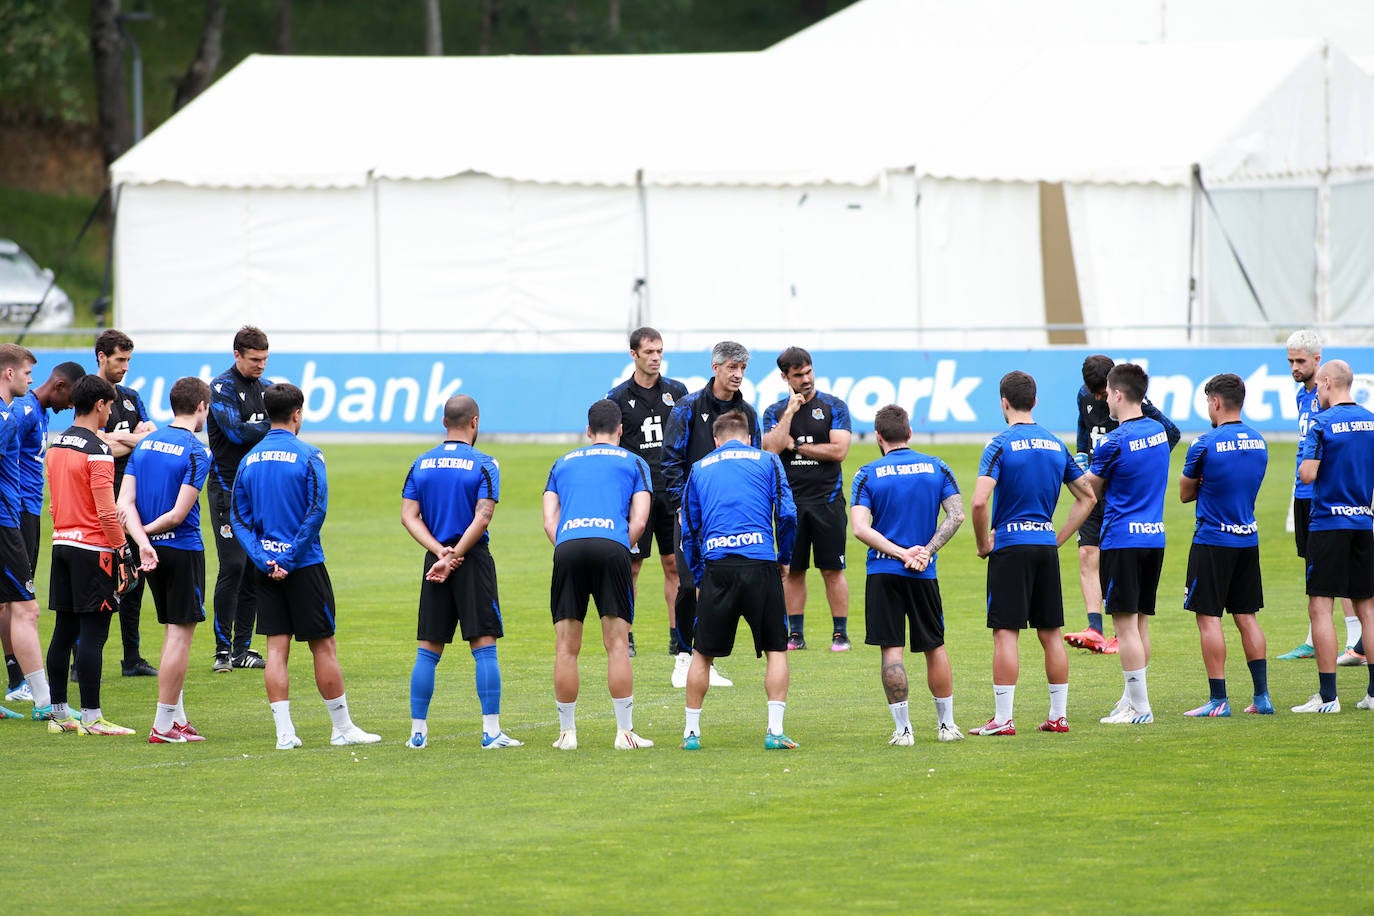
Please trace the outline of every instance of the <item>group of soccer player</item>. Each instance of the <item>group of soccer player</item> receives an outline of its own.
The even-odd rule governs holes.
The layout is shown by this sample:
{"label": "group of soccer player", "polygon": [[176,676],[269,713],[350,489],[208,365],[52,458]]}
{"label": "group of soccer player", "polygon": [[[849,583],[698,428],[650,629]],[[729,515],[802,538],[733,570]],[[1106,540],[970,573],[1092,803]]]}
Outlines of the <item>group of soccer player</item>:
{"label": "group of soccer player", "polygon": [[[245,326],[234,338],[234,365],[210,385],[195,376],[178,379],[168,392],[173,418],[167,428],[156,429],[136,391],[117,384],[127,371],[134,342],[119,331],[106,331],[96,339],[97,372],[87,374],[75,363],[61,363],[45,384],[29,392],[36,355],[15,343],[0,347],[0,589],[10,683],[6,702],[31,701],[31,717],[59,735],[120,736],[136,732],[104,717],[100,697],[103,652],[113,613],[134,618],[125,626],[123,675],[158,677],[158,702],[147,741],[157,745],[205,740],[184,711],[183,689],[195,627],[204,620],[205,567],[198,499],[208,480],[220,547],[220,583],[226,598],[217,601],[215,672],[263,667],[280,749],[301,746],[289,714],[287,662],[292,638],[309,643],[317,684],[332,717],[331,744],[374,744],[379,738],[358,728],[350,718],[334,646],[333,597],[318,538],[328,498],[322,456],[298,438],[304,403],[302,391],[291,384],[263,385],[268,343],[261,329]],[[45,469],[53,525],[49,601],[55,620],[46,656],[40,651],[35,581]],[[159,669],[138,655],[138,598],[145,581],[165,631]],[[48,442],[46,411],[74,408],[74,425]],[[248,648],[254,617],[269,646],[267,659]],[[80,707],[68,702],[67,681],[73,652]],[[1,707],[2,718],[28,718]],[[196,436],[208,427],[209,449]]]}
{"label": "group of soccer player", "polygon": [[[656,544],[663,567],[674,687],[685,689],[683,750],[702,748],[702,708],[709,688],[732,686],[713,663],[732,654],[741,619],[765,663],[766,749],[797,748],[784,731],[789,652],[805,650],[806,574],[814,561],[832,614],[831,652],[848,652],[847,524],[866,547],[865,642],[881,651],[881,680],[894,724],[890,745],[914,745],[904,648],[924,654],[940,742],[964,739],[956,722],[936,559],[965,520],[963,494],[946,462],[912,448],[910,418],[897,404],[878,410],[873,424],[881,457],[855,473],[847,514],[841,469],[851,443],[850,411],[841,399],[817,390],[811,354],[791,346],[776,359],[789,393],[758,416],[740,392],[750,352],[731,340],[712,348],[710,380],[696,393],[664,375],[662,334],[642,327],[629,337],[633,373],[587,410],[587,443],[557,459],[543,494],[543,527],[554,548],[550,592],[559,750],[577,749],[578,664],[587,610],[596,602],[616,723],[615,749],[653,747],[633,729],[633,671],[636,588],[643,559]],[[10,676],[9,702],[28,700],[52,733],[133,735],[104,717],[100,702],[101,659],[111,620],[147,584],[165,633],[159,669],[138,656],[137,622],[124,638],[124,675],[157,674],[158,700],[149,743],[204,741],[185,713],[183,689],[195,627],[204,620],[205,568],[198,499],[208,484],[221,571],[215,590],[215,672],[262,668],[280,750],[301,747],[290,713],[287,665],[292,640],[307,643],[336,746],[377,742],[351,721],[334,639],[336,605],[319,537],[329,492],[322,454],[299,438],[305,395],[291,383],[265,384],[267,335],[246,326],[234,338],[234,365],[211,383],[182,377],[169,390],[172,424],[155,429],[136,392],[117,384],[128,368],[133,342],[115,330],[98,339],[96,373],[67,362],[30,392],[34,354],[14,344],[0,345],[0,620]],[[1149,378],[1141,367],[1097,355],[1084,360],[1077,453],[1034,420],[1036,380],[1017,370],[1000,379],[999,396],[1007,427],[983,451],[971,506],[977,554],[987,560],[987,627],[993,631],[993,715],[971,735],[1013,736],[1019,631],[1033,627],[1043,650],[1050,705],[1041,732],[1069,731],[1067,644],[1120,656],[1125,688],[1102,724],[1149,724],[1149,627],[1163,563],[1169,455],[1180,433],[1145,397]],[[401,524],[424,550],[406,748],[425,749],[437,666],[456,635],[470,646],[485,749],[521,747],[500,725],[502,615],[488,532],[500,494],[500,466],[476,447],[481,416],[474,398],[461,393],[444,404],[445,441],[415,459],[403,486]],[[1293,712],[1339,712],[1334,668],[1360,653],[1359,628],[1374,610],[1374,415],[1352,402],[1352,370],[1340,359],[1322,363],[1317,335],[1300,330],[1287,343],[1302,421],[1293,512],[1299,553],[1307,558],[1311,654],[1317,658],[1320,691]],[[1177,494],[1197,507],[1184,607],[1195,612],[1211,696],[1188,717],[1230,716],[1221,616],[1229,611],[1239,630],[1254,689],[1248,713],[1271,714],[1264,634],[1255,617],[1263,604],[1255,504],[1269,459],[1265,439],[1242,421],[1245,382],[1228,372],[1210,378],[1203,389],[1213,428],[1189,446]],[[40,650],[34,589],[45,466],[53,521],[49,603],[56,616],[46,658]],[[1077,533],[1088,630],[1065,636],[1058,549]],[[1350,602],[1347,650],[1339,661],[1331,613],[1336,597]],[[47,411],[75,408],[75,424],[48,444]],[[1064,487],[1073,503],[1058,528],[1053,517]],[[67,699],[68,669],[81,688],[79,709]],[[266,659],[250,648],[254,624],[267,643]],[[1370,690],[1358,706],[1374,709],[1374,674]]]}

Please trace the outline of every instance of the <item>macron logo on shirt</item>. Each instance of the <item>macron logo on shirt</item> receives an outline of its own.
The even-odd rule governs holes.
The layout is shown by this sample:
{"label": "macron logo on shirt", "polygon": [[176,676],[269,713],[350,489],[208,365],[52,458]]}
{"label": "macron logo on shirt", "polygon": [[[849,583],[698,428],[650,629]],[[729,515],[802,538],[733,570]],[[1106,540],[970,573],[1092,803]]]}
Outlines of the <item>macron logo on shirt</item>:
{"label": "macron logo on shirt", "polygon": [[764,544],[764,537],[759,531],[739,534],[734,534],[718,536],[707,539],[704,544],[704,550],[709,551],[715,549],[731,548]]}
{"label": "macron logo on shirt", "polygon": [[602,517],[583,517],[567,520],[562,524],[561,531],[566,532],[571,530],[592,528],[596,529],[615,530],[616,526],[614,519]]}

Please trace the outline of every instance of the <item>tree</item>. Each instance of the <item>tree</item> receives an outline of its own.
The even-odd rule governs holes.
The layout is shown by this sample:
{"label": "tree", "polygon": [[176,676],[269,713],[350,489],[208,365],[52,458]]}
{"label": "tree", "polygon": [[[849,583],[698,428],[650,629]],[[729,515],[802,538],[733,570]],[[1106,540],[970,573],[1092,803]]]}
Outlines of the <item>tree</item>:
{"label": "tree", "polygon": [[119,0],[91,0],[90,39],[97,95],[97,118],[102,158],[107,167],[131,145],[131,132],[123,63],[123,43],[119,35],[116,18],[119,13]]}
{"label": "tree", "polygon": [[480,54],[490,54],[493,31],[498,27],[501,14],[501,0],[481,0],[480,9],[479,40],[478,49]]}
{"label": "tree", "polygon": [[439,0],[423,0],[425,31],[425,54],[429,56],[442,56],[443,52],[442,29]]}
{"label": "tree", "polygon": [[22,100],[22,114],[42,119],[75,120],[81,116],[81,96],[73,71],[73,61],[81,52],[83,33],[79,26],[46,0],[7,0],[0,4],[0,95],[9,100]]}
{"label": "tree", "polygon": [[292,0],[278,0],[276,22],[274,49],[277,54],[289,54],[292,49]]}
{"label": "tree", "polygon": [[200,42],[195,57],[177,84],[172,108],[173,112],[181,109],[211,84],[219,67],[222,55],[222,41],[226,11],[226,0],[206,0],[206,14]]}

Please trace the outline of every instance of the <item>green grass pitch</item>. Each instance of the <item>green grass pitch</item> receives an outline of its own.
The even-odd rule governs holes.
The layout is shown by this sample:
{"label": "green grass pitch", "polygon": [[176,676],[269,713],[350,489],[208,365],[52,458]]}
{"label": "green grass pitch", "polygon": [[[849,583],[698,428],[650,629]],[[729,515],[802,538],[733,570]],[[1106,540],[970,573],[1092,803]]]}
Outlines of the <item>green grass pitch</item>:
{"label": "green grass pitch", "polygon": [[[1017,736],[937,744],[922,659],[908,657],[916,747],[893,749],[876,648],[863,646],[863,548],[851,540],[852,653],[825,652],[829,621],[818,579],[808,599],[811,651],[792,654],[787,730],[802,746],[793,753],[765,752],[762,662],[743,652],[719,663],[737,685],[707,695],[701,753],[680,752],[683,692],[672,689],[658,563],[646,562],[636,632],[636,730],[659,744],[647,752],[617,753],[600,641],[590,637],[583,653],[578,752],[557,752],[547,593],[551,550],[541,531],[539,501],[549,465],[562,446],[486,445],[502,463],[503,497],[491,530],[508,636],[499,644],[504,687],[502,725],[527,746],[490,754],[479,747],[480,720],[467,647],[458,642],[440,664],[428,751],[405,750],[420,552],[399,524],[399,491],[408,465],[425,445],[326,445],[333,499],[323,538],[340,606],[339,653],[355,720],[384,737],[381,746],[334,749],[303,645],[292,654],[293,711],[304,748],[277,753],[260,672],[212,675],[209,624],[198,632],[185,694],[190,717],[210,739],[198,745],[150,746],[144,740],[154,712],[155,682],[118,676],[117,623],[106,653],[104,708],[110,719],[140,729],[133,739],[50,736],[35,722],[0,721],[0,772],[7,774],[5,817],[10,853],[0,885],[0,912],[254,910],[350,912],[435,907],[492,911],[781,910],[1074,911],[1332,911],[1368,905],[1361,865],[1369,859],[1374,715],[1354,708],[1366,682],[1365,669],[1340,668],[1341,716],[1296,716],[1287,711],[1317,688],[1312,662],[1270,662],[1275,717],[1243,716],[1251,687],[1234,628],[1227,622],[1232,719],[1188,721],[1180,713],[1207,698],[1193,615],[1181,609],[1183,572],[1193,517],[1170,486],[1166,564],[1149,675],[1155,725],[1113,728],[1097,724],[1122,691],[1118,659],[1071,651],[1070,734],[1036,733],[1048,705],[1038,643],[1023,636]],[[984,625],[984,575],[967,523],[939,558],[958,722],[967,731],[991,714],[991,638]],[[1300,565],[1284,527],[1294,446],[1276,443],[1260,509],[1267,607],[1261,615],[1272,658],[1300,641],[1306,628]],[[917,446],[945,457],[971,495],[979,447]],[[1061,551],[1069,628],[1083,626],[1073,549]],[[145,599],[144,652],[156,664],[161,638]],[[877,446],[857,443],[846,466],[846,484]]]}

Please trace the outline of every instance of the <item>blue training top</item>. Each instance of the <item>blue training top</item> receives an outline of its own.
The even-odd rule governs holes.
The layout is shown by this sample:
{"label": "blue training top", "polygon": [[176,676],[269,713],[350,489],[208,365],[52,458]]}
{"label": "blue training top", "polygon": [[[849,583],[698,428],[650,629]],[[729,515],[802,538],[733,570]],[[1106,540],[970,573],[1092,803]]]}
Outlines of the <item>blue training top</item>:
{"label": "blue training top", "polygon": [[[891,450],[878,460],[863,466],[855,475],[852,486],[852,505],[867,507],[872,515],[872,527],[894,543],[904,547],[928,543],[938,527],[939,513],[944,500],[961,492],[949,466],[939,458],[914,451],[907,446]],[[869,547],[866,570],[869,575],[888,574],[931,579],[936,578],[936,557],[932,556],[924,571],[907,569],[901,561]]]}
{"label": "blue training top", "polygon": [[0,527],[18,528],[23,501],[22,487],[20,475],[21,449],[20,437],[21,429],[19,404],[17,398],[14,403],[7,405],[0,403]]}
{"label": "blue training top", "polygon": [[1299,447],[1295,456],[1294,489],[1294,499],[1312,499],[1312,484],[1303,483],[1297,475],[1297,469],[1302,460],[1302,444],[1310,428],[1312,420],[1321,410],[1315,386],[1309,391],[1304,385],[1299,385],[1296,394],[1298,417]]}
{"label": "blue training top", "polygon": [[[172,509],[177,501],[182,485],[191,486],[199,490],[203,488],[213,460],[210,450],[189,430],[169,425],[147,435],[131,453],[125,469],[125,477],[136,480],[135,503],[141,520],[145,526]],[[172,530],[148,536],[153,545],[183,550],[204,550],[200,527],[199,499],[191,507],[185,519]]]}
{"label": "blue training top", "polygon": [[44,458],[47,444],[48,422],[47,412],[40,403],[33,388],[25,396],[15,399],[12,406],[19,419],[21,508],[25,514],[38,515],[42,510],[44,491]]}
{"label": "blue training top", "polygon": [[998,435],[984,448],[978,474],[998,482],[993,499],[991,524],[994,535],[994,550],[1017,545],[1057,545],[1053,517],[1062,485],[1078,479],[1083,473],[1062,441],[1037,423],[1017,423]]}
{"label": "blue training top", "polygon": [[619,445],[594,444],[575,449],[559,458],[551,468],[544,491],[555,493],[559,498],[560,518],[554,546],[576,539],[597,538],[611,540],[629,549],[628,525],[630,502],[637,492],[652,493],[651,474],[648,462]]}
{"label": "blue training top", "polygon": [[694,464],[688,477],[683,507],[682,538],[683,550],[695,582],[701,583],[707,561],[732,556],[786,563],[791,561],[796,531],[796,507],[779,456],[731,439]]}
{"label": "blue training top", "polygon": [[1220,425],[1197,439],[1187,450],[1182,474],[1186,477],[1200,481],[1197,497],[1194,543],[1231,547],[1257,546],[1259,542],[1255,504],[1267,467],[1268,454],[1265,439],[1255,430],[1238,420]]}
{"label": "blue training top", "polygon": [[245,456],[237,469],[233,492],[233,532],[258,570],[267,572],[269,559],[288,572],[325,561],[319,535],[327,509],[328,489],[322,452],[284,429],[272,429]]}
{"label": "blue training top", "polygon": [[1374,413],[1352,402],[1330,405],[1312,418],[1308,432],[1299,450],[1299,461],[1315,459],[1321,463],[1312,486],[1310,530],[1370,530],[1374,514],[1371,508],[1371,495],[1374,491]]}
{"label": "blue training top", "polygon": [[1170,447],[1166,430],[1155,420],[1143,416],[1125,421],[1101,439],[1094,451],[1091,468],[1093,474],[1104,480],[1104,512],[1100,549],[1155,548],[1165,546],[1164,499],[1168,481]]}
{"label": "blue training top", "polygon": [[[487,498],[499,503],[500,478],[499,463],[467,442],[448,440],[416,458],[408,472],[401,496],[419,503],[421,517],[429,531],[442,545],[449,546],[456,544],[473,521],[478,500]],[[477,543],[485,545],[490,540],[485,530]]]}

